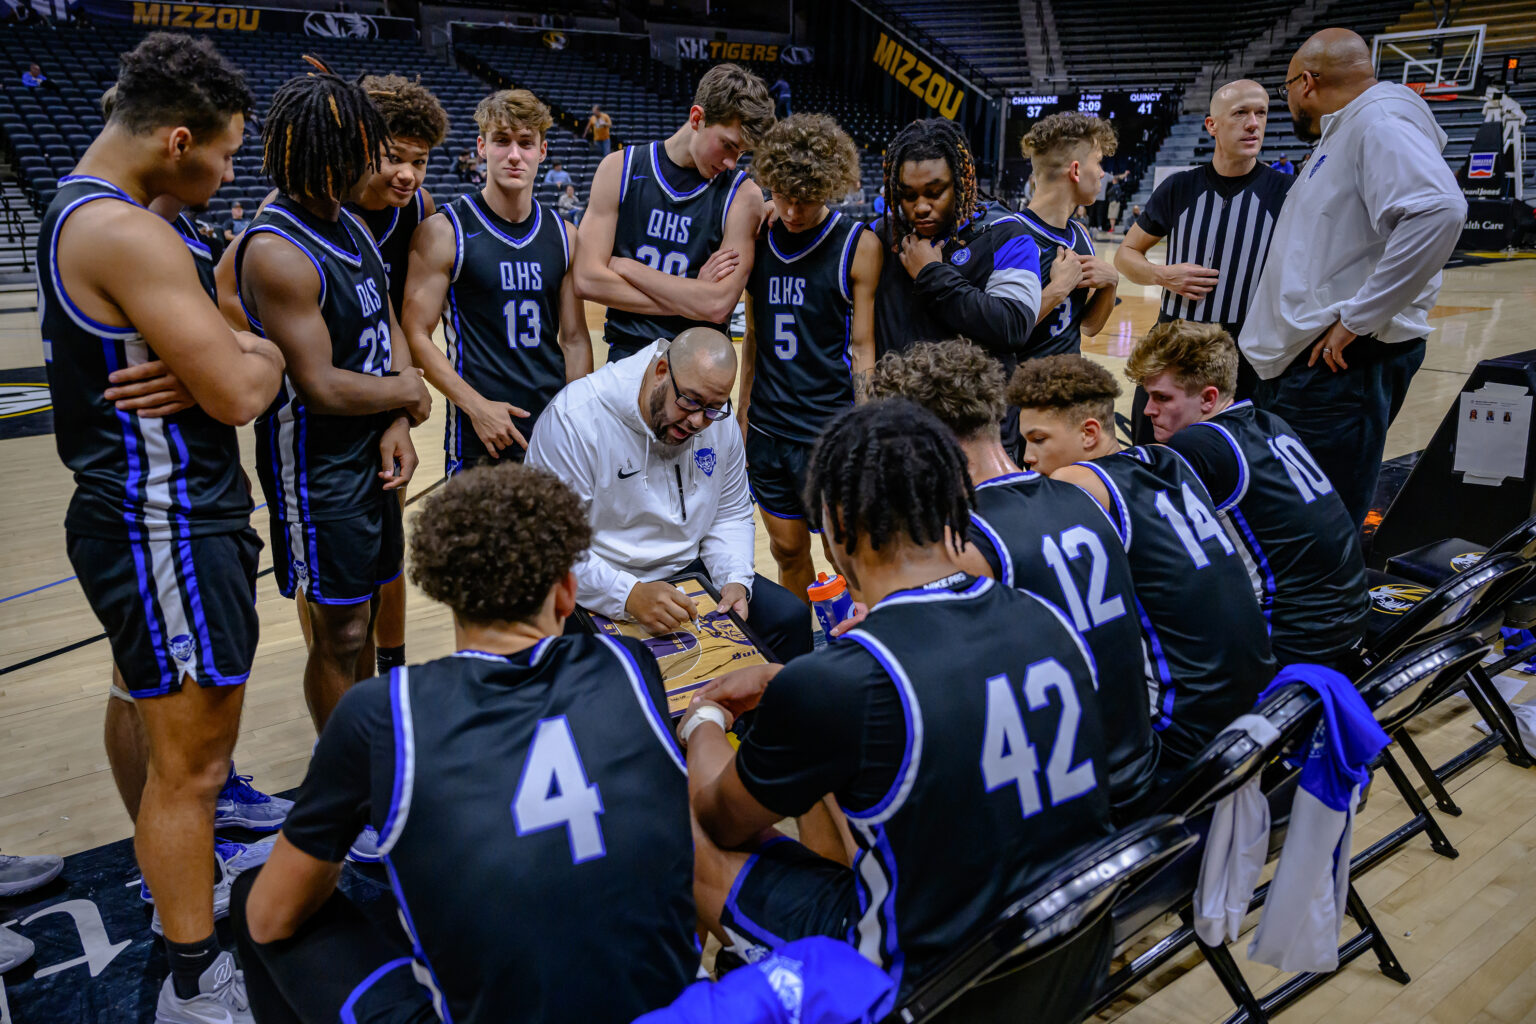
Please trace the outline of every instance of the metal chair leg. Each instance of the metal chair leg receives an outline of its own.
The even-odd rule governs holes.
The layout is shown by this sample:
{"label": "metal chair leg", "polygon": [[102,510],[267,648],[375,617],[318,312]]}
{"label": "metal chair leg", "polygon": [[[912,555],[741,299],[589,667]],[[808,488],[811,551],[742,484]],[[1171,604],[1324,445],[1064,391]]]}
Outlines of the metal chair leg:
{"label": "metal chair leg", "polygon": [[1347,909],[1363,932],[1371,935],[1371,946],[1378,959],[1379,968],[1385,976],[1401,984],[1407,984],[1411,979],[1406,972],[1355,888],[1351,882],[1347,891]]}
{"label": "metal chair leg", "polygon": [[1463,812],[1449,794],[1435,769],[1430,765],[1405,728],[1400,728],[1392,735],[1411,765],[1425,784],[1438,809],[1452,816],[1458,816]]}
{"label": "metal chair leg", "polygon": [[1429,837],[1434,851],[1448,858],[1456,858],[1459,853],[1449,840],[1411,783],[1405,772],[1387,747],[1382,753],[1379,761],[1413,814],[1411,820],[1352,859],[1352,874],[1362,873],[1403,845],[1414,835],[1423,830]]}
{"label": "metal chair leg", "polygon": [[1249,1024],[1268,1024],[1269,1016],[1262,1007],[1260,1001],[1246,982],[1226,946],[1210,946],[1196,936],[1195,941],[1239,1012],[1227,1018],[1226,1024],[1238,1024],[1243,1021]]}
{"label": "metal chair leg", "polygon": [[1501,732],[1507,760],[1520,767],[1534,767],[1536,763],[1525,750],[1519,738],[1518,724],[1508,703],[1493,684],[1483,667],[1479,665],[1470,670],[1470,684],[1464,690],[1490,728]]}

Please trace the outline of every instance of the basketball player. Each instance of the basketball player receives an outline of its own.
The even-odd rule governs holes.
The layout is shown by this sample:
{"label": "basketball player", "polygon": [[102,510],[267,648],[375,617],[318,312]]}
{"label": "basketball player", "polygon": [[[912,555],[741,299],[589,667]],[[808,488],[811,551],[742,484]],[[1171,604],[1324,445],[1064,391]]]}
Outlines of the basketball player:
{"label": "basketball player", "polygon": [[1071,218],[1076,207],[1094,203],[1099,181],[1103,178],[1102,159],[1115,153],[1118,139],[1110,122],[1073,111],[1049,116],[1036,122],[1022,140],[1023,152],[1033,161],[1034,194],[1019,216],[1040,247],[1039,265],[1042,290],[1039,320],[1026,345],[1030,356],[1080,352],[1082,335],[1097,336],[1114,308],[1119,275],[1112,265],[1098,258],[1087,228]]}
{"label": "basketball player", "polygon": [[1233,339],[1219,326],[1176,321],[1156,326],[1134,347],[1126,374],[1148,392],[1147,414],[1159,440],[1183,456],[1204,483],[1246,563],[1270,630],[1272,651],[1280,665],[1303,662],[1350,669],[1350,655],[1363,638],[1370,604],[1360,543],[1345,505],[1308,450],[1281,418],[1234,397],[1239,356]]}
{"label": "basketball player", "polygon": [[747,313],[739,417],[744,432],[749,483],[768,532],[770,551],[779,567],[781,584],[803,601],[815,577],[810,546],[811,520],[802,501],[811,446],[829,421],[858,397],[874,361],[873,305],[882,254],[878,240],[859,223],[825,204],[857,187],[860,164],[852,141],[828,115],[801,114],[775,124],[755,150],[753,171],[757,183],[770,190],[776,218],[758,241],[745,297]]}
{"label": "basketball player", "polygon": [[[163,193],[191,206],[205,203],[231,174],[252,96],[241,74],[201,38],[153,32],[121,60],[115,106],[104,129],[60,187],[44,216],[38,249],[40,318],[61,458],[75,474],[76,488],[65,522],[68,553],[92,609],[110,638],[115,666],[147,740],[148,765],[135,825],[135,851],[145,879],[156,895],[171,976],[160,990],[155,1020],[169,1024],[217,1019],[250,1022],[242,978],[216,940],[213,916],[215,803],[228,774],[257,636],[254,585],[260,541],[249,525],[250,495],[241,473],[235,427],[256,417],[278,391],[285,360],[271,342],[229,330],[199,282],[195,261],[175,229],[145,206]],[[131,415],[106,396],[112,372],[159,359],[195,404],[165,416]]]}
{"label": "basketball player", "polygon": [[[502,90],[481,101],[476,111],[479,153],[487,160],[487,182],[480,192],[459,197],[417,229],[412,245],[410,278],[403,327],[415,360],[450,403],[445,436],[447,473],[503,457],[522,462],[534,423],[549,401],[568,382],[592,372],[593,357],[584,309],[568,272],[577,232],[551,209],[533,200],[538,167],[546,152],[545,134],[553,121],[547,107],[527,90]],[[449,355],[436,349],[431,332],[441,316]]]}
{"label": "basketball player", "polygon": [[702,75],[686,123],[667,139],[605,155],[593,179],[587,214],[582,218],[574,267],[578,296],[609,307],[604,333],[611,362],[632,355],[661,338],[671,339],[692,326],[720,328],[731,315],[750,275],[756,235],[765,210],[758,188],[746,187],[747,172],[735,170],[737,161],[774,124],[774,103],[761,79],[735,64],[718,64]]}
{"label": "basketball player", "polygon": [[[949,430],[919,406],[895,398],[865,403],[838,416],[817,444],[809,472],[807,500],[832,538],[834,563],[874,605],[865,620],[835,643],[789,663],[734,672],[704,689],[678,729],[688,754],[690,793],[700,832],[695,841],[700,921],[738,952],[817,934],[847,939],[896,979],[902,999],[979,926],[989,922],[1073,847],[1109,833],[1108,781],[1092,656],[1060,612],[1039,598],[956,570],[951,540],[967,530],[971,491],[963,454]],[[859,849],[853,868],[817,856],[785,837],[756,842],[778,819],[803,813],[831,793],[846,815]],[[756,720],[736,752],[725,736],[731,717],[755,706]]]}
{"label": "basketball player", "polygon": [[[355,203],[347,205],[368,227],[381,253],[389,283],[389,301],[397,320],[402,321],[408,256],[415,227],[435,211],[435,203],[423,184],[430,151],[440,145],[448,132],[448,116],[435,96],[421,84],[397,75],[367,76],[360,82],[382,117],[389,133],[377,168]],[[392,667],[405,664],[405,581],[402,573],[380,588],[377,614],[373,629],[377,669],[381,675]],[[406,487],[396,488],[396,500],[405,505]]]}
{"label": "basketball player", "polygon": [[[1214,153],[1209,163],[1172,175],[1159,184],[1117,251],[1114,264],[1132,282],[1164,289],[1158,322],[1176,319],[1221,324],[1233,338],[1238,337],[1267,256],[1271,234],[1288,191],[1297,179],[1258,160],[1265,138],[1270,99],[1268,90],[1258,82],[1238,79],[1221,87],[1212,96],[1204,126],[1214,141]],[[1138,387],[1132,408],[1133,436],[1139,445],[1152,442],[1150,422],[1143,414],[1146,398]],[[1240,361],[1236,396],[1240,401],[1252,395],[1258,377],[1245,358]],[[1165,265],[1152,264],[1144,254],[1166,237]]]}
{"label": "basketball player", "polygon": [[[693,978],[697,967],[687,784],[680,755],[668,729],[661,673],[651,654],[635,639],[560,633],[575,608],[574,564],[591,539],[584,509],[576,495],[545,470],[504,464],[460,473],[424,502],[411,537],[411,578],[425,593],[452,608],[457,653],[365,682],[347,693],[321,736],[294,810],[265,867],[237,882],[234,917],[254,1010],[260,1021],[581,1022],[623,1024],[674,999]],[[365,820],[377,826],[411,949],[400,949],[335,888],[344,854]]]}
{"label": "basketball player", "polygon": [[257,424],[258,470],[268,503],[277,583],[285,598],[304,593],[309,629],[304,695],[318,731],[351,683],[374,675],[371,629],[378,588],[401,572],[401,507],[391,491],[406,484],[417,463],[408,428],[427,417],[431,401],[404,345],[395,344],[396,325],[382,259],[366,226],[341,206],[375,170],[388,130],[362,88],[326,73],[293,78],[278,89],[263,128],[263,168],[280,192],[256,217],[235,246],[236,292],[252,328],[277,343],[289,360],[286,386]]}
{"label": "basketball player", "polygon": [[1099,673],[1098,708],[1105,728],[1111,801],[1117,809],[1127,807],[1149,790],[1157,760],[1157,745],[1146,710],[1146,667],[1130,569],[1119,537],[1100,507],[1079,488],[1018,467],[1003,448],[998,427],[1004,411],[1005,380],[999,363],[967,340],[918,344],[904,353],[888,353],[877,365],[870,384],[873,397],[906,397],[932,412],[959,440],[976,493],[966,549],[955,558],[968,571],[1044,597],[1065,612],[1088,643]]}
{"label": "basketball player", "polygon": [[1020,407],[1021,430],[1027,442],[1026,462],[1035,470],[1083,487],[1108,513],[1128,557],[1135,591],[1135,608],[1150,652],[1153,728],[1159,735],[1158,781],[1171,779],[1222,729],[1249,709],[1276,672],[1266,625],[1242,560],[1219,522],[1206,489],[1190,466],[1172,449],[1158,444],[1121,451],[1111,427],[1119,386],[1107,370],[1079,355],[1060,355],[1023,363],[1008,385],[1007,399]]}

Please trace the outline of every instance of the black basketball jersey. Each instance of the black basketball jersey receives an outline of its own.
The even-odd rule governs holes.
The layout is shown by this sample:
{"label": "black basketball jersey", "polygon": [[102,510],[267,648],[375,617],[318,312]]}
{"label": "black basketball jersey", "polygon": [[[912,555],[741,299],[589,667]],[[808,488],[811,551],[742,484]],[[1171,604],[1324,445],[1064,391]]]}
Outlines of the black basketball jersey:
{"label": "black basketball jersey", "polygon": [[[1077,355],[1081,348],[1081,321],[1094,290],[1084,286],[1069,293],[1067,298],[1053,310],[1041,310],[1038,323],[1029,338],[1028,350],[1031,357],[1068,353]],[[1070,220],[1065,230],[1046,223],[1039,215],[1026,208],[1018,216],[1039,246],[1039,273],[1042,290],[1050,284],[1050,272],[1059,248],[1089,256],[1097,254],[1088,232],[1076,219]]]}
{"label": "black basketball jersey", "polygon": [[73,473],[76,487],[64,523],[70,532],[103,538],[153,542],[241,530],[248,525],[252,502],[240,468],[236,431],[195,406],[161,419],[120,412],[104,396],[111,372],[158,359],[136,328],[109,326],[86,316],[65,292],[57,259],[58,237],[68,217],[87,203],[101,201],[136,203],[128,194],[104,179],[73,175],[64,177],[40,224],[37,252],[38,308],[46,369],[53,403],[55,440],[60,457]]}
{"label": "black basketball jersey", "polygon": [[960,574],[925,588],[896,592],[877,602],[864,622],[837,643],[794,660],[770,683],[738,756],[737,767],[749,792],[760,788],[759,765],[779,761],[782,779],[795,783],[794,759],[818,757],[804,716],[793,712],[836,714],[848,689],[869,689],[895,708],[845,724],[858,738],[853,770],[831,785],[860,848],[853,866],[856,899],[850,902],[847,940],[899,982],[898,1001],[922,982],[934,967],[1050,870],[1068,850],[1110,832],[1107,771],[1091,656],[1081,638],[1054,606],[1033,595]]}
{"label": "black basketball jersey", "polygon": [[1242,561],[1214,511],[1206,488],[1179,454],[1164,445],[1148,445],[1082,464],[1104,480],[1114,505],[1111,516],[1128,557],[1135,588],[1137,612],[1147,641],[1154,675],[1153,728],[1160,734],[1164,762],[1175,764],[1189,760],[1230,721],[1251,710],[1258,693],[1276,674],[1267,629]]}
{"label": "black basketball jersey", "polygon": [[1106,734],[1112,801],[1120,805],[1140,797],[1151,786],[1158,751],[1147,710],[1148,660],[1144,651],[1131,570],[1118,535],[1098,503],[1082,489],[1032,471],[990,479],[976,486],[970,536],[1003,584],[1036,593],[1063,609],[1088,644],[1098,666],[1100,714]]}
{"label": "black basketball jersey", "polygon": [[853,309],[851,269],[857,242],[864,225],[833,210],[818,228],[794,236],[776,222],[759,240],[747,289],[752,299],[756,348],[749,419],[750,426],[780,439],[809,444],[815,440],[833,416],[853,404],[850,347]]}
{"label": "black basketball jersey", "polygon": [[[286,376],[276,398],[256,424],[258,474],[272,515],[281,520],[321,521],[348,518],[370,509],[383,496],[378,445],[391,413],[351,416],[312,413]],[[312,262],[321,279],[320,309],[330,335],[333,366],[354,372],[384,377],[390,370],[392,342],[388,312],[388,282],[378,250],[366,226],[344,209],[336,222],[324,222],[282,195],[267,205],[237,241],[235,272],[240,301],[254,332],[264,336],[259,311],[247,305],[241,279],[245,247],[254,236],[270,233],[288,240]]]}
{"label": "black basketball jersey", "polygon": [[[722,244],[729,206],[750,176],[742,170],[724,172],[707,180],[694,169],[678,167],[666,154],[660,141],[648,145],[623,148],[619,204],[612,256],[634,259],[662,272],[681,277],[696,277],[699,269]],[[611,360],[633,354],[660,338],[671,339],[684,330],[696,326],[720,327],[714,324],[678,316],[652,317],[609,307],[605,329]]]}
{"label": "black basketball jersey", "polygon": [[[1307,448],[1282,419],[1241,400],[1207,421],[1192,424],[1170,438],[1169,445],[1182,453],[1208,483],[1218,511],[1226,513],[1229,531],[1246,563],[1270,630],[1273,649],[1290,660],[1333,657],[1358,643],[1364,634],[1370,603],[1357,525]],[[1212,440],[1229,447],[1236,471],[1236,480],[1214,482],[1199,449]]]}
{"label": "black basketball jersey", "polygon": [[357,204],[347,204],[347,208],[355,214],[368,228],[377,245],[389,283],[389,298],[397,319],[401,316],[410,249],[415,229],[425,217],[425,196],[419,187],[406,207],[387,206],[379,210],[367,210]]}
{"label": "black basketball jersey", "polygon": [[372,824],[413,950],[416,976],[430,988],[441,1018],[465,1024],[519,1020],[622,1024],[672,1002],[693,979],[698,963],[686,768],[667,721],[660,669],[639,641],[569,634],[509,656],[467,650],[360,684],[347,694],[324,733],[284,834],[303,851],[338,861],[362,824]]}
{"label": "black basketball jersey", "polygon": [[215,278],[216,259],[210,246],[200,237],[192,220],[185,212],[180,212],[170,223],[182,237],[193,256],[196,264],[200,282],[210,298],[217,302],[217,286]]}
{"label": "black basketball jersey", "polygon": [[[458,197],[442,208],[455,233],[455,255],[443,320],[448,358],[461,378],[487,399],[510,403],[528,411],[531,417],[514,421],[526,439],[546,406],[566,382],[566,362],[559,342],[561,286],[571,260],[564,219],[537,201],[529,218],[514,225],[492,211],[479,192]],[[449,403],[444,445],[450,462],[488,455],[463,413]]]}

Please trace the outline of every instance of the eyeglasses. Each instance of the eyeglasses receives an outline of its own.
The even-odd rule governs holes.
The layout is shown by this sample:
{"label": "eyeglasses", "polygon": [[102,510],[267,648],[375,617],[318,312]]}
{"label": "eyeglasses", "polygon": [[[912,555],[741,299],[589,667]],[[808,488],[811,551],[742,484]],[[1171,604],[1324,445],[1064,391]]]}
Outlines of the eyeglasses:
{"label": "eyeglasses", "polygon": [[670,360],[668,360],[667,367],[670,381],[676,395],[675,402],[681,408],[690,413],[702,413],[705,418],[710,421],[719,421],[730,415],[731,403],[728,398],[720,407],[710,407],[696,398],[683,392],[676,381]]}
{"label": "eyeglasses", "polygon": [[1283,83],[1277,90],[1279,97],[1283,100],[1287,100],[1289,93],[1292,84],[1304,78],[1306,75],[1311,74],[1314,79],[1318,79],[1322,76],[1315,72],[1304,70],[1296,76]]}

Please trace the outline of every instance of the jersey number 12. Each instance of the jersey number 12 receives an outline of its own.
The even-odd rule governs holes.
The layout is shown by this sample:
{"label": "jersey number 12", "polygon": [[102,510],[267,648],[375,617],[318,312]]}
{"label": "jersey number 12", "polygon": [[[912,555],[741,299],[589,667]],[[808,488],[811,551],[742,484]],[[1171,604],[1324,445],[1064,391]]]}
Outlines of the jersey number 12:
{"label": "jersey number 12", "polygon": [[511,807],[518,836],[561,827],[567,830],[573,864],[603,857],[606,852],[599,821],[603,808],[599,787],[588,781],[567,718],[562,715],[539,721]]}

